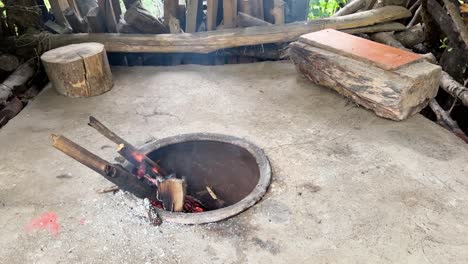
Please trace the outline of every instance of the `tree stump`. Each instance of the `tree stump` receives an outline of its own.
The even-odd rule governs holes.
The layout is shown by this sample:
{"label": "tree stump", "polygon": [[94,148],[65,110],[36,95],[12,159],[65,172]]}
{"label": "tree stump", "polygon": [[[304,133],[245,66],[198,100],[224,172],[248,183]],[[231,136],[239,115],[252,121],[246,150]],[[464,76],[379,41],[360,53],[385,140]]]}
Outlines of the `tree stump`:
{"label": "tree stump", "polygon": [[51,50],[43,54],[41,58],[48,76],[58,93],[66,96],[75,97],[88,97],[102,94],[110,90],[113,85],[112,76],[105,49],[103,44],[97,43],[83,43],[81,44],[74,44]]}

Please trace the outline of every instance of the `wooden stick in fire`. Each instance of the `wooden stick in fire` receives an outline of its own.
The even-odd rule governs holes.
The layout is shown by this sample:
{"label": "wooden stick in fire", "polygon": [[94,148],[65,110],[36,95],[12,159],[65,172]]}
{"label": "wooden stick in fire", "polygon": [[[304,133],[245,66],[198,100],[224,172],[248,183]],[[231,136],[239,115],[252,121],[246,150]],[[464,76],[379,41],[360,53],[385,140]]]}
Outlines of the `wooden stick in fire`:
{"label": "wooden stick in fire", "polygon": [[113,132],[99,121],[95,118],[91,116],[88,125],[96,129],[100,133],[115,143],[119,145],[118,153],[136,167],[138,176],[143,177],[149,175],[157,179],[158,184],[157,197],[163,204],[166,210],[177,212],[181,212],[185,201],[186,191],[186,183],[184,179],[176,179],[178,178],[168,176],[164,170],[160,166],[150,159],[143,153],[139,152],[136,148]]}
{"label": "wooden stick in fire", "polygon": [[54,147],[72,158],[100,174],[120,188],[133,193],[138,197],[143,198],[154,198],[155,186],[139,179],[119,165],[110,163],[61,135],[53,135],[51,135],[53,148]]}
{"label": "wooden stick in fire", "polygon": [[[139,152],[135,147],[117,135],[95,118],[92,116],[90,116],[88,125],[95,129],[101,134],[118,145],[119,145],[119,153],[120,154],[134,165],[138,167],[143,162],[151,168],[147,169],[151,176],[155,176],[153,172],[158,174],[163,177],[165,177],[166,173],[160,166],[150,159],[143,153]],[[122,144],[126,148],[120,147]],[[136,159],[137,163],[134,162],[136,157],[137,161]],[[122,148],[122,152],[120,152]]]}

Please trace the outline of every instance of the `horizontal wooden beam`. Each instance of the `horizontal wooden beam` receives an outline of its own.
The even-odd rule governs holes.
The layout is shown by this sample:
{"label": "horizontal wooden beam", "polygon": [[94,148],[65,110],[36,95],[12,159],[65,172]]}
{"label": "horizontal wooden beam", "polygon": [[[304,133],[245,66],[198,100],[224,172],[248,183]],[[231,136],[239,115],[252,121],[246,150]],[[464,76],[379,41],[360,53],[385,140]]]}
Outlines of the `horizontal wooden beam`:
{"label": "horizontal wooden beam", "polygon": [[96,42],[103,43],[107,51],[112,52],[154,52],[158,53],[179,52],[207,53],[225,48],[236,47],[269,43],[288,42],[296,40],[300,35],[328,28],[342,30],[369,26],[405,18],[412,15],[407,9],[397,6],[386,6],[381,8],[344,16],[314,20],[307,22],[278,25],[229,29],[216,31],[178,34],[159,34],[155,35],[145,34],[113,34],[109,33],[95,34],[84,34],[50,35],[48,41],[49,47],[54,48],[74,43],[91,42]]}

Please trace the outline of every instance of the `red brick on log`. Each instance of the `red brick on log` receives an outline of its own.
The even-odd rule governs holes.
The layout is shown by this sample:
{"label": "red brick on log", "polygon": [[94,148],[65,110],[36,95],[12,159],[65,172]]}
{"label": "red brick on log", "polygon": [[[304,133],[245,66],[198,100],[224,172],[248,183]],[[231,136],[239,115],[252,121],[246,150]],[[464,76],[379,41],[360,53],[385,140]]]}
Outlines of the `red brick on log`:
{"label": "red brick on log", "polygon": [[290,56],[298,70],[314,83],[331,88],[343,95],[350,98],[357,103],[373,111],[380,116],[395,120],[402,120],[418,112],[428,104],[429,100],[437,94],[441,72],[441,67],[427,62],[419,55],[333,30],[324,30],[301,36],[298,41],[290,44]]}

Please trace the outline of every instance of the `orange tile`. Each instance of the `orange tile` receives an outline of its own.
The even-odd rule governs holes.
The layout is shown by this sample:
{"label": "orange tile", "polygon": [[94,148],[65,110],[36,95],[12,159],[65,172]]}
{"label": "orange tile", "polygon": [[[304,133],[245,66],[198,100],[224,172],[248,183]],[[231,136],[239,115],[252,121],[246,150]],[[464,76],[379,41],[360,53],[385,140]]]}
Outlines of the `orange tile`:
{"label": "orange tile", "polygon": [[334,52],[356,59],[373,63],[377,66],[386,70],[394,70],[402,66],[423,59],[420,55],[396,48],[358,37],[332,29],[327,29],[303,35],[300,37],[300,41]]}

